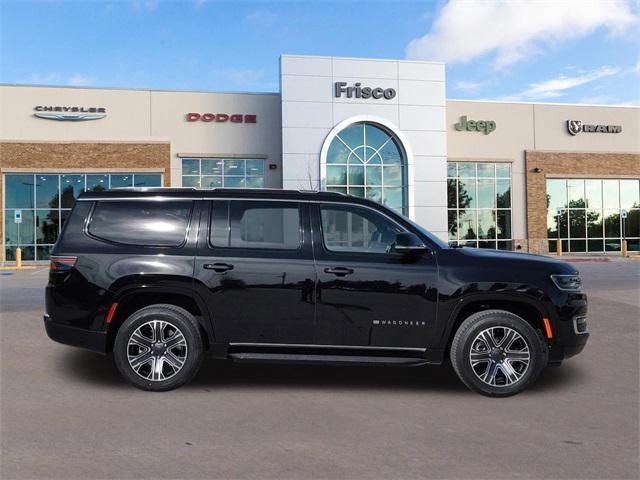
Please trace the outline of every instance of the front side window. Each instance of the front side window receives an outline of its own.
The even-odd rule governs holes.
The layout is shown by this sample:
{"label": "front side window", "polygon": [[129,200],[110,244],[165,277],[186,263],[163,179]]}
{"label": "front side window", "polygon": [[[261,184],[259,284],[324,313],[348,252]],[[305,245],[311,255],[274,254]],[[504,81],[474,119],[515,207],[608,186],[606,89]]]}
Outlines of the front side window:
{"label": "front side window", "polygon": [[511,212],[511,175],[509,163],[480,162],[449,162],[447,178],[448,194],[448,221],[449,241],[453,244],[458,244],[473,247],[512,250]]}
{"label": "front side window", "polygon": [[210,241],[213,247],[255,249],[295,250],[301,248],[302,236],[299,205],[289,202],[273,202],[269,203],[248,201],[230,201],[227,215],[225,203],[214,203]]}
{"label": "front side window", "polygon": [[394,242],[397,233],[404,230],[390,220],[376,212],[365,208],[346,205],[348,206],[322,206],[320,210],[321,216],[323,240],[325,248],[330,251],[339,252],[372,253],[387,253]]}
{"label": "front side window", "polygon": [[95,206],[87,231],[96,238],[128,245],[173,247],[181,246],[185,240],[193,202],[189,201],[98,201]]}
{"label": "front side window", "polygon": [[349,126],[337,134],[332,140],[327,152],[326,164],[326,190],[370,199],[383,204],[401,213],[405,213],[406,208],[405,175],[406,159],[398,139],[379,126],[371,123],[359,122]]}
{"label": "front side window", "polygon": [[264,188],[264,159],[237,159],[215,158],[182,158],[182,186],[207,189],[212,188]]}

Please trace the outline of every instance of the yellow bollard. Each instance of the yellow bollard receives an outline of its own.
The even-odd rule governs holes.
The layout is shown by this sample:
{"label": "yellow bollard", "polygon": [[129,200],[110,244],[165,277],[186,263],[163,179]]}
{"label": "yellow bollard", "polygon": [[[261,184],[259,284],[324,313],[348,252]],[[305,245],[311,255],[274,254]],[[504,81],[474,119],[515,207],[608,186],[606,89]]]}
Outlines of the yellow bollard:
{"label": "yellow bollard", "polygon": [[16,268],[21,269],[22,267],[22,251],[20,247],[17,247],[16,250]]}
{"label": "yellow bollard", "polygon": [[627,240],[622,240],[621,247],[621,253],[622,257],[626,258],[628,257]]}
{"label": "yellow bollard", "polygon": [[556,239],[556,246],[557,256],[562,256],[562,241],[558,239],[557,241]]}

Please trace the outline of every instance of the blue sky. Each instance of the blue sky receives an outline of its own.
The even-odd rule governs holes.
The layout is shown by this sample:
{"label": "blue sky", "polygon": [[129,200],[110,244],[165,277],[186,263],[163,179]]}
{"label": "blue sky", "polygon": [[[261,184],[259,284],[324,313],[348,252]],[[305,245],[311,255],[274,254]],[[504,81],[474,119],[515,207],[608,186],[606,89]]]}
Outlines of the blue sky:
{"label": "blue sky", "polygon": [[0,1],[0,83],[227,91],[278,91],[278,58],[281,53],[362,57],[441,60],[447,63],[447,98],[622,104],[640,104],[640,10],[635,0],[560,0],[520,1],[344,2],[303,1],[287,2],[224,2],[201,0],[167,1],[150,0],[114,1]]}

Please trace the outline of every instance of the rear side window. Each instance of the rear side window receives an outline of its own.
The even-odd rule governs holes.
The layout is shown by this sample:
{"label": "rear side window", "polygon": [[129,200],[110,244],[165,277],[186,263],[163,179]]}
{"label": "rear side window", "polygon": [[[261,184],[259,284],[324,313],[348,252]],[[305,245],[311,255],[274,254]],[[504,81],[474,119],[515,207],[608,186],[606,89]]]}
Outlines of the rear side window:
{"label": "rear side window", "polygon": [[289,202],[272,202],[230,201],[228,206],[224,203],[214,202],[210,240],[213,247],[255,249],[295,250],[300,248],[301,242],[300,212],[298,204]]}
{"label": "rear side window", "polygon": [[193,202],[187,201],[110,201],[96,203],[87,231],[93,236],[108,241],[131,245],[174,247],[182,245],[185,240]]}

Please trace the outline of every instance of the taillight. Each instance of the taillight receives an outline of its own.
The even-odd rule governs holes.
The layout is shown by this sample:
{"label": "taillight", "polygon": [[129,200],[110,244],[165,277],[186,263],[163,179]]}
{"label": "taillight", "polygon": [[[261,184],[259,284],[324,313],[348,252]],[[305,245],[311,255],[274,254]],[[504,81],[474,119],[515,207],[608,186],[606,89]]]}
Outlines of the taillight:
{"label": "taillight", "polygon": [[50,271],[65,271],[69,270],[74,267],[77,261],[77,257],[73,256],[67,256],[63,257],[51,257],[50,266]]}

